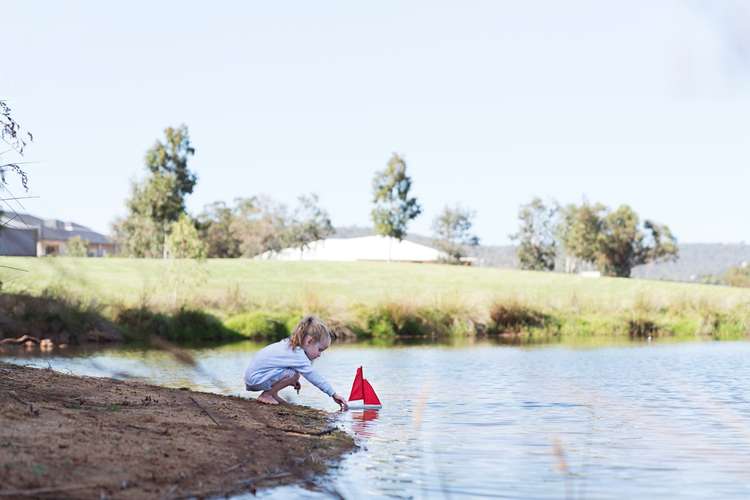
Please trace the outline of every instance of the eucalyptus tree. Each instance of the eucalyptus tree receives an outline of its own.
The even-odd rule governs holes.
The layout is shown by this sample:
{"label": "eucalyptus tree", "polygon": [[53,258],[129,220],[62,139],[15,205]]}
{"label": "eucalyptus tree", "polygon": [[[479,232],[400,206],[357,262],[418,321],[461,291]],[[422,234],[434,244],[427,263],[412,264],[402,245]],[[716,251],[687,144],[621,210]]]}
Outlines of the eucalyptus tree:
{"label": "eucalyptus tree", "polygon": [[446,253],[448,262],[453,263],[460,263],[467,253],[466,248],[479,245],[479,238],[471,232],[475,215],[474,211],[456,205],[455,207],[445,206],[441,212],[437,215],[432,224],[433,234],[439,249]]}
{"label": "eucalyptus tree", "polygon": [[399,154],[393,153],[384,170],[376,172],[372,182],[373,190],[373,201],[374,207],[371,212],[371,218],[377,234],[394,238],[400,241],[406,236],[409,222],[421,214],[422,209],[416,198],[410,195],[412,184],[412,178],[406,173],[407,167],[405,161]]}
{"label": "eucalyptus tree", "polygon": [[130,198],[125,202],[129,212],[124,219],[116,222],[113,228],[123,253],[138,257],[167,257],[167,247],[166,243],[172,223],[176,222],[185,212],[185,197],[192,193],[197,181],[197,176],[188,169],[188,159],[196,152],[190,142],[188,129],[184,124],[176,128],[168,127],[164,130],[165,141],[158,140],[145,154],[145,165],[149,175],[141,182],[132,185]]}
{"label": "eucalyptus tree", "polygon": [[638,214],[628,205],[622,205],[613,211],[604,205],[584,203],[580,206],[572,205],[565,207],[558,233],[567,253],[581,260],[595,265],[606,276],[629,277],[633,267],[653,262],[676,260],[678,256],[677,241],[668,226],[647,219],[641,224]]}
{"label": "eucalyptus tree", "polygon": [[511,239],[519,241],[517,255],[521,269],[533,270],[550,271],[554,269],[558,246],[556,234],[558,206],[554,203],[548,206],[539,198],[535,198],[530,202],[521,206],[518,215],[520,226],[517,233],[510,235]]}
{"label": "eucalyptus tree", "polygon": [[319,205],[319,199],[317,194],[313,193],[309,195],[303,195],[298,198],[298,205],[295,209],[289,222],[286,238],[290,246],[294,248],[298,248],[303,252],[307,249],[312,242],[326,238],[334,233],[334,229],[328,212]]}

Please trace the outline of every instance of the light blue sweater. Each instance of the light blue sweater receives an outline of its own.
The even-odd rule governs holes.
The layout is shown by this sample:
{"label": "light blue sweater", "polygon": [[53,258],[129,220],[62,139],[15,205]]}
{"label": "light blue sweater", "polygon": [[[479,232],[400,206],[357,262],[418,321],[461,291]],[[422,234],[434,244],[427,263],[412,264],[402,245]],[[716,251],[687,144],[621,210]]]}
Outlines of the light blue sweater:
{"label": "light blue sweater", "polygon": [[283,378],[285,370],[292,370],[299,373],[307,380],[329,396],[333,396],[335,392],[332,386],[317,372],[313,369],[311,361],[300,346],[291,350],[288,338],[265,347],[256,354],[249,364],[245,372],[245,382],[247,386],[270,385]]}

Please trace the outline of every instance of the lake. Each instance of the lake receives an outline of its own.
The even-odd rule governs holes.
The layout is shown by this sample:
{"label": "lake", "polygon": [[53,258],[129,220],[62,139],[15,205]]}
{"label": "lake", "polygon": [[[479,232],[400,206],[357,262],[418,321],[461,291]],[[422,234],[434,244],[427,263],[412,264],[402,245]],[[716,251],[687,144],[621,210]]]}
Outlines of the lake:
{"label": "lake", "polygon": [[[597,344],[513,346],[487,342],[380,347],[362,344],[333,345],[315,364],[342,395],[348,395],[356,368],[361,365],[384,405],[381,411],[351,411],[339,415],[338,424],[355,436],[362,448],[348,456],[320,481],[321,489],[315,492],[294,486],[260,491],[257,496],[269,498],[386,497],[435,498],[484,497],[532,499],[699,498],[750,498],[750,342],[619,342],[599,340]],[[198,371],[180,364],[163,352],[122,348],[29,357],[20,356],[4,359],[78,374],[139,377],[148,382],[229,394],[246,394],[241,377],[249,358],[262,346],[248,342],[191,351],[201,363]],[[282,393],[289,401],[334,411],[338,406],[304,380],[300,396],[288,388]]]}

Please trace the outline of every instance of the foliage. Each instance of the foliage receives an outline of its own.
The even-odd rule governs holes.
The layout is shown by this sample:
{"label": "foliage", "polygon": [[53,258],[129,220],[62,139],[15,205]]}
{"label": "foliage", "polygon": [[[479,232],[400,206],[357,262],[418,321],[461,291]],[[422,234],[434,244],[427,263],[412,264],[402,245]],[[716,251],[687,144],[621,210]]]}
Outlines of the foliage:
{"label": "foliage", "polygon": [[133,183],[131,196],[126,203],[129,214],[123,219],[116,222],[113,228],[119,248],[125,255],[137,257],[155,257],[160,255],[166,257],[166,243],[171,224],[179,219],[185,212],[185,195],[192,193],[197,177],[187,169],[188,156],[194,155],[194,149],[190,144],[187,127],[183,125],[176,129],[169,127],[165,129],[166,143],[158,142],[148,150],[145,160],[150,175],[140,183]]}
{"label": "foliage", "polygon": [[146,168],[154,175],[169,175],[174,176],[175,182],[174,190],[182,200],[185,196],[192,193],[197,180],[197,176],[188,169],[188,157],[194,155],[195,151],[190,142],[188,128],[184,124],[176,128],[168,127],[164,130],[165,142],[157,141],[147,152],[145,158]]}
{"label": "foliage", "polygon": [[298,248],[304,251],[312,242],[323,239],[334,233],[334,229],[327,211],[326,211],[317,204],[319,200],[317,195],[313,193],[308,196],[303,195],[298,198],[299,205],[295,210],[288,225],[288,229],[286,239],[291,247]]}
{"label": "foliage", "polygon": [[645,232],[639,228],[639,217],[628,205],[622,205],[616,210],[608,214],[604,220],[604,228],[598,239],[599,244],[596,262],[602,273],[610,276],[629,277],[633,267],[651,262],[666,260],[676,260],[678,253],[676,239],[666,225],[659,224],[646,220],[643,226]]}
{"label": "foliage", "polygon": [[739,266],[730,268],[724,275],[723,280],[727,285],[737,287],[750,287],[750,267],[746,266]]}
{"label": "foliage", "polygon": [[[11,109],[4,100],[0,100],[0,139],[8,144],[18,155],[23,156],[25,148],[29,142],[33,141],[33,136],[29,131],[24,131],[17,121],[15,120]],[[28,177],[25,171],[21,168],[17,162],[2,163],[0,160],[0,186],[4,188],[7,184],[7,172],[14,172],[20,179],[24,190],[28,191]]]}
{"label": "foliage", "polygon": [[449,307],[445,308],[430,306],[417,306],[402,302],[384,302],[371,307],[360,306],[359,313],[361,327],[356,324],[351,325],[353,330],[363,337],[370,337],[381,340],[402,337],[434,337],[450,335],[458,333],[466,334],[465,323],[473,324],[471,318],[467,317],[464,311],[455,310]]}
{"label": "foliage", "polygon": [[555,205],[547,207],[540,198],[534,198],[531,202],[520,207],[518,217],[520,223],[519,232],[511,235],[511,239],[518,240],[519,244],[517,251],[518,260],[522,269],[545,271],[550,271],[554,269],[557,252],[556,229],[557,225],[556,216],[559,208]]}
{"label": "foliage", "polygon": [[208,245],[208,257],[253,257],[266,252],[277,252],[289,246],[304,249],[312,242],[328,236],[334,232],[329,215],[319,204],[317,195],[311,194],[306,196],[300,196],[298,205],[290,215],[285,205],[274,200],[267,196],[257,196],[235,199],[234,206],[230,207],[222,202],[217,202],[207,206],[199,217],[200,233]]}
{"label": "foliage", "polygon": [[553,323],[551,316],[548,315],[534,307],[516,300],[497,302],[490,307],[490,331],[496,333],[517,333],[531,329],[537,329],[546,327]]}
{"label": "foliage", "polygon": [[139,214],[131,213],[129,216],[115,221],[112,227],[113,236],[118,252],[122,255],[131,257],[148,258],[157,258],[163,256],[163,249],[162,244],[163,238],[163,234],[162,230],[153,219]]}
{"label": "foliage", "polygon": [[[291,331],[290,324],[290,318],[280,314],[260,311],[239,314],[231,317],[224,323],[226,327],[246,337],[256,339],[262,339],[272,341],[280,340],[289,336]],[[296,322],[297,317],[295,316],[291,319]]]}
{"label": "foliage", "polygon": [[375,230],[378,234],[395,238],[400,241],[406,236],[408,223],[419,215],[422,210],[415,197],[409,197],[412,183],[411,177],[406,174],[406,164],[403,158],[397,154],[393,153],[384,170],[376,172],[373,181],[373,189],[374,193],[373,200],[374,206],[371,215]]}
{"label": "foliage", "polygon": [[595,262],[598,251],[598,238],[603,229],[603,215],[607,210],[606,206],[598,203],[593,205],[585,202],[578,206],[571,204],[562,209],[562,219],[558,229],[558,235],[567,254],[580,259],[585,262]]}
{"label": "foliage", "polygon": [[207,250],[206,245],[200,238],[198,231],[194,223],[188,215],[182,214],[178,220],[172,223],[167,240],[167,250],[170,257],[175,258],[201,259],[206,257]]}
{"label": "foliage", "polygon": [[229,207],[223,201],[218,201],[205,206],[203,211],[198,218],[201,239],[207,244],[207,257],[228,258],[238,257],[241,255],[240,248],[241,241],[235,234],[232,229],[235,215],[233,209]]}
{"label": "foliage", "polygon": [[241,255],[245,257],[252,257],[268,251],[279,251],[286,247],[287,241],[286,236],[288,228],[288,219],[286,207],[266,196],[255,196],[251,198],[240,198],[236,200],[235,214],[231,229],[234,236],[238,239]]}
{"label": "foliage", "polygon": [[129,340],[148,341],[153,335],[174,342],[202,342],[211,341],[234,340],[241,338],[239,334],[226,326],[217,318],[202,311],[181,308],[173,313],[159,312],[143,307],[127,309],[118,311],[115,318],[115,323],[124,329],[125,334]]}
{"label": "foliage", "polygon": [[646,220],[641,228],[639,217],[629,206],[623,205],[611,212],[602,204],[591,205],[585,203],[579,207],[571,205],[564,210],[562,223],[559,232],[567,253],[586,262],[594,263],[603,274],[608,276],[629,277],[633,267],[651,262],[666,260],[676,260],[678,253],[676,240],[667,226]]}
{"label": "foliage", "polygon": [[79,236],[75,236],[69,239],[68,239],[65,245],[66,255],[72,257],[87,257],[88,253],[88,243]]}
{"label": "foliage", "polygon": [[459,263],[466,254],[465,250],[466,246],[475,246],[479,244],[479,240],[477,236],[471,234],[471,230],[475,214],[473,211],[457,206],[453,207],[445,206],[442,212],[433,220],[432,229],[439,248],[448,255],[448,262]]}

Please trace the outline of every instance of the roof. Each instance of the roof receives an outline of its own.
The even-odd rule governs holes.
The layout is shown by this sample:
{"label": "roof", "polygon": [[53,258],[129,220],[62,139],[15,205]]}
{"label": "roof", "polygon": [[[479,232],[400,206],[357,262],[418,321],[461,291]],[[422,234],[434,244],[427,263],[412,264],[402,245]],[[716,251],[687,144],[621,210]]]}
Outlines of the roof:
{"label": "roof", "polygon": [[40,233],[39,240],[45,240],[66,241],[71,238],[77,236],[86,241],[97,244],[112,244],[110,238],[87,227],[73,222],[68,222],[55,219],[43,219],[30,214],[18,213],[7,213],[3,212],[0,216],[0,226],[18,229],[38,229]]}
{"label": "roof", "polygon": [[277,252],[266,252],[256,257],[256,259],[267,260],[301,260],[324,261],[360,261],[364,260],[379,261],[436,262],[445,257],[443,252],[428,246],[405,240],[399,241],[393,238],[378,235],[350,238],[331,238],[313,242],[304,251],[297,248],[287,248]]}

